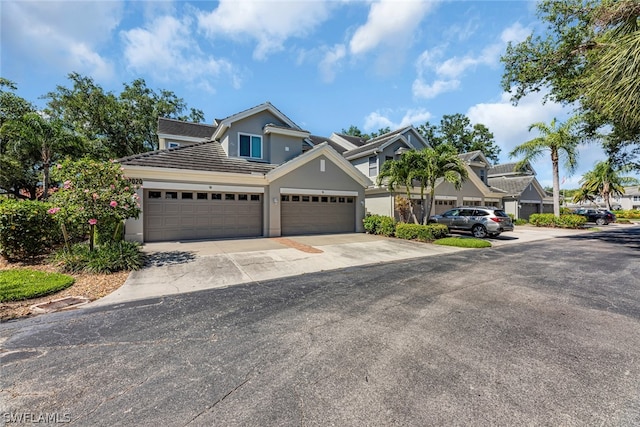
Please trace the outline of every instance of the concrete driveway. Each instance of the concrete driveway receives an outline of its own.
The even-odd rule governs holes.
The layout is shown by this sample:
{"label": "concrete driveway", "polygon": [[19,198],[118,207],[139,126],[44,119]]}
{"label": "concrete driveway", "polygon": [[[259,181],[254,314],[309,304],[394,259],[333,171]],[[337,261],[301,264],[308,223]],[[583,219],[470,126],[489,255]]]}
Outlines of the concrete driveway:
{"label": "concrete driveway", "polygon": [[[419,258],[462,251],[466,249],[435,245],[359,233],[343,234],[299,236],[283,238],[261,238],[226,240],[149,243],[143,247],[148,256],[147,268],[132,272],[124,285],[113,293],[89,305],[92,306],[110,304],[247,283],[259,283],[267,280],[323,271]],[[556,238],[591,232],[587,230],[546,229],[525,226],[490,240],[494,247]],[[456,234],[462,236],[471,236],[467,234]]]}

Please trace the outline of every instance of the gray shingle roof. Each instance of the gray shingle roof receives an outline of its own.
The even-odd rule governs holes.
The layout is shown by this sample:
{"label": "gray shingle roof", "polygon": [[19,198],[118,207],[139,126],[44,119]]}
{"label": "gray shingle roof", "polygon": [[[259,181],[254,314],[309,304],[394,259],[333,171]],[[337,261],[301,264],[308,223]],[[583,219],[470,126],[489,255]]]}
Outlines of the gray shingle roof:
{"label": "gray shingle roof", "polygon": [[271,164],[252,162],[245,159],[228,157],[219,142],[213,141],[207,141],[187,146],[143,153],[123,158],[117,161],[123,165],[168,168],[203,171],[250,174],[254,172],[265,174],[278,166]]}
{"label": "gray shingle roof", "polygon": [[460,159],[466,162],[470,162],[471,161],[480,153],[484,155],[481,150],[476,150],[474,151],[468,152],[460,154],[459,155]]}
{"label": "gray shingle roof", "polygon": [[387,133],[367,141],[367,143],[354,149],[343,152],[344,157],[351,157],[358,154],[362,154],[375,151],[377,149],[393,138],[407,130],[407,128],[403,128]]}
{"label": "gray shingle roof", "polygon": [[370,141],[371,140],[365,140],[364,138],[356,136],[348,135],[344,134],[336,133],[338,136],[353,144],[354,145],[359,147],[364,145]]}
{"label": "gray shingle roof", "polygon": [[206,124],[188,122],[160,117],[158,119],[158,127],[157,134],[166,134],[200,138],[208,138],[212,136],[216,128],[215,126]]}
{"label": "gray shingle roof", "polygon": [[533,175],[526,175],[528,176],[508,177],[510,178],[502,177],[488,177],[488,183],[490,187],[494,187],[502,190],[506,192],[507,194],[520,195],[535,178]]}
{"label": "gray shingle roof", "polygon": [[[510,174],[518,174],[527,175],[531,173],[527,170],[521,171],[516,170],[515,168],[517,164],[516,162],[510,162],[512,163],[507,163],[496,165],[489,169],[488,174],[489,177]],[[527,169],[527,166],[524,168]]]}
{"label": "gray shingle roof", "polygon": [[314,145],[318,145],[324,142],[326,142],[335,150],[342,155],[346,150],[347,149],[332,140],[326,137],[323,137],[315,135],[311,135],[309,138],[313,143]]}

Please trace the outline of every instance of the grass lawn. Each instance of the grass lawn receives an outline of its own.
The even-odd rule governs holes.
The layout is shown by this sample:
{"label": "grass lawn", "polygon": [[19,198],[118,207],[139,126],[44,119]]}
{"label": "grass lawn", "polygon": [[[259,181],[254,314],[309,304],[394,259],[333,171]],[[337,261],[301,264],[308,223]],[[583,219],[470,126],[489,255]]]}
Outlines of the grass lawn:
{"label": "grass lawn", "polygon": [[53,273],[27,269],[10,269],[0,271],[0,302],[12,301],[16,301],[44,296],[64,289],[69,287],[74,283],[75,279],[70,276],[58,273]]}
{"label": "grass lawn", "polygon": [[491,243],[485,240],[475,238],[459,237],[449,237],[436,240],[432,243],[439,245],[452,246],[466,248],[481,248],[492,247]]}

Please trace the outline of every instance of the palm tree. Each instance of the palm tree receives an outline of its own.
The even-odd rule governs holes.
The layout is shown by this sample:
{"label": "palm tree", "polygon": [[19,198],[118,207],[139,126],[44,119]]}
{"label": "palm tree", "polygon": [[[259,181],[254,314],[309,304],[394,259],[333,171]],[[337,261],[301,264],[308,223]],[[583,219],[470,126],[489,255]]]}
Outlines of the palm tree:
{"label": "palm tree", "polygon": [[455,147],[449,144],[441,144],[433,148],[427,148],[421,151],[422,162],[424,169],[415,177],[420,181],[421,187],[421,193],[426,185],[429,190],[429,203],[426,214],[423,218],[423,223],[427,223],[434,205],[435,199],[435,189],[437,181],[441,179],[454,185],[457,191],[460,189],[463,183],[468,177],[468,172]]}
{"label": "palm tree", "polygon": [[377,178],[377,185],[379,186],[385,184],[391,193],[394,193],[398,187],[405,187],[407,199],[409,201],[410,205],[411,216],[416,224],[418,222],[413,209],[413,204],[411,201],[411,195],[410,188],[413,187],[412,180],[413,175],[412,170],[415,167],[412,164],[413,160],[413,156],[408,156],[409,151],[402,154],[402,156],[398,159],[388,160],[383,163]]}
{"label": "palm tree", "polygon": [[530,125],[529,130],[537,129],[541,135],[514,148],[509,157],[523,157],[516,165],[516,169],[521,169],[526,163],[532,163],[543,155],[545,151],[549,151],[552,163],[553,183],[553,195],[554,215],[560,217],[559,164],[560,160],[563,160],[563,165],[568,172],[572,173],[575,169],[577,162],[577,146],[581,139],[574,131],[575,127],[580,121],[580,116],[573,116],[564,123],[559,123],[555,117],[549,125],[542,122],[538,122]]}
{"label": "palm tree", "polygon": [[598,195],[602,196],[609,210],[611,209],[610,197],[624,194],[624,185],[632,185],[638,182],[636,178],[628,176],[619,176],[622,171],[614,168],[611,162],[608,160],[599,162],[595,165],[594,169],[584,174],[581,180],[581,190],[579,194],[585,193],[593,195]]}

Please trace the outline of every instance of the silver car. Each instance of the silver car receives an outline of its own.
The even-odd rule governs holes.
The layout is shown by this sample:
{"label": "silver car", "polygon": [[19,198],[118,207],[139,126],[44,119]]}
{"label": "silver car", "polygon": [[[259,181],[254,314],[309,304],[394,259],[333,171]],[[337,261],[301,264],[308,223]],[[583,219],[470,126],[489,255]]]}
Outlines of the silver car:
{"label": "silver car", "polygon": [[501,209],[493,207],[469,206],[462,206],[447,211],[440,215],[434,215],[429,218],[429,223],[445,224],[451,230],[457,230],[470,231],[474,237],[481,238],[488,237],[495,237],[506,231],[513,231],[514,227],[511,218]]}

